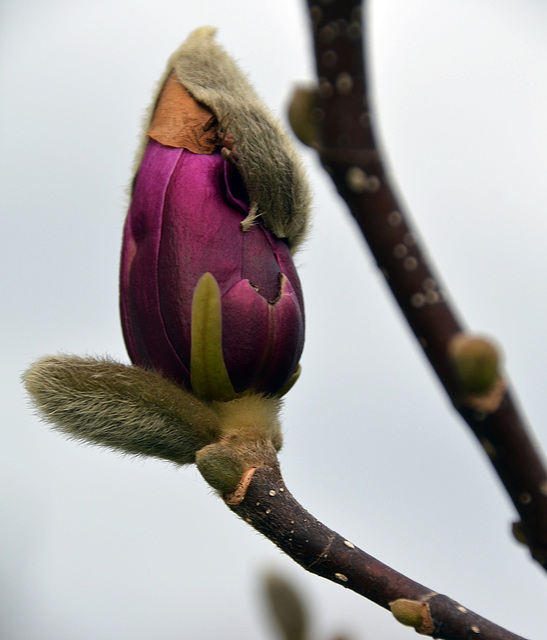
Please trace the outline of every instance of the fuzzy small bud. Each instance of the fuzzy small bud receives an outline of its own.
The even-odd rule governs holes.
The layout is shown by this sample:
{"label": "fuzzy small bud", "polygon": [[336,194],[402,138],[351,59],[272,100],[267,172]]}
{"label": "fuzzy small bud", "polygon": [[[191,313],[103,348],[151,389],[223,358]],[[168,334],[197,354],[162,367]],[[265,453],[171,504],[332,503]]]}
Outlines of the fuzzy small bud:
{"label": "fuzzy small bud", "polygon": [[221,443],[215,443],[207,446],[197,452],[196,457],[196,463],[199,470],[203,477],[211,486],[222,494],[232,493],[235,490],[246,470],[244,461],[239,457],[237,453],[227,446]]}

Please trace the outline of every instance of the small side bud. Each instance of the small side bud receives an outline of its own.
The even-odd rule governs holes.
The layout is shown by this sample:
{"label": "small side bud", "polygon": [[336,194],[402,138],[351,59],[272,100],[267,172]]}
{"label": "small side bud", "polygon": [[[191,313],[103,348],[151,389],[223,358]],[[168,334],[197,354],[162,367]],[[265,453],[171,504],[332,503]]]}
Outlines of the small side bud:
{"label": "small side bud", "polygon": [[304,144],[315,149],[319,148],[319,133],[318,122],[322,114],[318,104],[317,93],[315,87],[308,87],[300,86],[295,89],[290,102],[288,112],[289,122],[294,133],[299,140]]}
{"label": "small side bud", "polygon": [[450,342],[448,348],[448,357],[456,375],[466,392],[473,394],[484,394],[491,390],[499,376],[500,355],[497,349],[492,342],[484,338],[475,337],[464,334],[458,334]]}
{"label": "small side bud", "polygon": [[413,627],[419,633],[427,635],[433,633],[434,627],[428,603],[424,602],[407,599],[398,599],[389,603],[390,609],[397,621],[404,625]]}
{"label": "small side bud", "polygon": [[300,596],[289,582],[273,572],[265,576],[265,591],[272,617],[281,632],[281,637],[285,640],[303,640],[307,637],[308,619],[308,615],[303,602]]}
{"label": "small side bud", "polygon": [[221,443],[215,443],[205,447],[196,453],[196,463],[199,470],[204,478],[211,486],[222,494],[230,493],[234,491],[239,483],[246,469],[245,463],[236,452],[229,447]]}

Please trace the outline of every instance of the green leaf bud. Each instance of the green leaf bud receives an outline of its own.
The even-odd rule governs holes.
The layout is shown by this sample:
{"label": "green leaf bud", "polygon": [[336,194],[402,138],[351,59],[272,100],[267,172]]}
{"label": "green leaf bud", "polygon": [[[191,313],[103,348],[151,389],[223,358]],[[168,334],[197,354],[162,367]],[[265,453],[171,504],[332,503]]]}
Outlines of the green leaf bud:
{"label": "green leaf bud", "polygon": [[475,337],[464,334],[458,334],[450,342],[448,348],[448,356],[456,376],[466,392],[473,394],[483,394],[488,392],[494,385],[499,375],[500,356],[497,349],[492,342],[484,338]]}
{"label": "green leaf bud", "polygon": [[434,627],[429,606],[426,602],[417,601],[408,599],[398,599],[389,603],[390,611],[401,624],[415,628],[417,632],[428,635],[434,631]]}

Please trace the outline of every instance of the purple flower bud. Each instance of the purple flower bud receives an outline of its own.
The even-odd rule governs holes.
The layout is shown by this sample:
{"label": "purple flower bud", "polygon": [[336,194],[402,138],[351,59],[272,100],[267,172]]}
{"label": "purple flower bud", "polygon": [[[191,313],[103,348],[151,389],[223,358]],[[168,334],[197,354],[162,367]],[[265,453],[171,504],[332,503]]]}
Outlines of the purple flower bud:
{"label": "purple flower bud", "polygon": [[[237,168],[216,151],[210,155],[199,155],[182,148],[171,148],[150,138],[137,174],[130,208],[125,225],[121,263],[121,315],[125,341],[131,360],[137,365],[155,369],[188,388],[192,388],[192,348],[196,349],[196,328],[192,329],[192,305],[195,313],[210,313],[207,298],[204,303],[194,299],[197,283],[207,272],[215,278],[220,295],[221,357],[235,394],[249,389],[268,394],[277,394],[296,372],[304,341],[304,313],[301,287],[287,243],[275,237],[259,223],[244,232],[241,225],[249,210],[247,194]],[[200,338],[205,346],[216,337],[207,333]],[[210,399],[228,399],[220,397],[213,391]],[[195,393],[203,395],[203,390],[194,388]]]}

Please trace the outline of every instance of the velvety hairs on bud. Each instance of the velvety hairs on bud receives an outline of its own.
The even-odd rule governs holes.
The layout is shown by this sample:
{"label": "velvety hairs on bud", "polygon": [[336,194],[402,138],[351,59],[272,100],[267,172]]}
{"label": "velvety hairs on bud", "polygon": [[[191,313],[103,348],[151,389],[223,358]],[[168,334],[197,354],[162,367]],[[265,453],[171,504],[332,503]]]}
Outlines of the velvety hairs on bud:
{"label": "velvety hairs on bud", "polygon": [[[225,133],[229,133],[235,142],[238,156],[241,160],[238,167],[246,187],[251,205],[243,223],[244,229],[249,228],[257,218],[278,238],[286,238],[293,252],[302,243],[307,231],[310,207],[310,195],[307,179],[301,161],[288,136],[277,121],[268,111],[243,73],[222,47],[214,41],[216,29],[208,25],[195,30],[171,57],[153,102],[145,127],[147,131],[163,87],[173,71],[179,81],[195,99],[210,109]],[[144,139],[137,158],[139,166],[146,144]]]}
{"label": "velvety hairs on bud", "polygon": [[161,458],[180,464],[194,463],[196,451],[218,439],[220,432],[219,420],[215,412],[188,392],[155,373],[136,367],[123,365],[107,359],[85,358],[69,355],[45,356],[33,364],[23,376],[24,383],[41,417],[60,431],[73,438],[127,453]]}
{"label": "velvety hairs on bud", "polygon": [[282,435],[279,417],[281,406],[281,399],[273,397],[266,397],[256,394],[252,394],[226,402],[213,402],[211,406],[218,416],[221,434],[225,437],[235,434],[241,435],[244,439],[249,441],[268,440],[278,452],[282,445]]}

